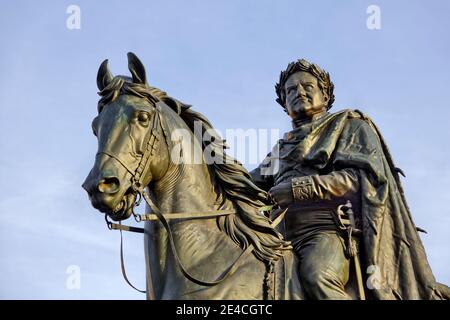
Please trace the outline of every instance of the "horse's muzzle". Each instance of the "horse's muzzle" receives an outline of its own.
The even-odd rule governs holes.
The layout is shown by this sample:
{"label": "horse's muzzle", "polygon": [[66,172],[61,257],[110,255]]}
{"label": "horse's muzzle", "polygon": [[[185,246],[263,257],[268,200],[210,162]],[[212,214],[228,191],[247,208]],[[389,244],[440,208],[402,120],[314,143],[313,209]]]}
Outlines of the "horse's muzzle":
{"label": "horse's muzzle", "polygon": [[127,219],[132,214],[132,210],[136,196],[129,187],[126,192],[123,192],[119,179],[115,177],[105,177],[97,179],[93,178],[90,173],[82,185],[82,186],[87,192],[93,207],[101,212],[109,215],[112,219],[117,221]]}
{"label": "horse's muzzle", "polygon": [[95,208],[103,212],[114,211],[118,203],[119,199],[117,199],[120,192],[121,187],[119,178],[114,176],[110,176],[94,175],[92,170],[82,185],[82,187],[86,190],[94,208]]}

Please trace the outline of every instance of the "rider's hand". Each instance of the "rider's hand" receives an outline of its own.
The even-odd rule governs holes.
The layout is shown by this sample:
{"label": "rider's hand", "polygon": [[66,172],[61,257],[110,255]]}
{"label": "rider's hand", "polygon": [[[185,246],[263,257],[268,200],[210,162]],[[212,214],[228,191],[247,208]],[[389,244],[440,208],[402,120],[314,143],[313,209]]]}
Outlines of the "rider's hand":
{"label": "rider's hand", "polygon": [[292,187],[291,182],[283,182],[271,188],[268,192],[269,194],[279,207],[283,208],[288,206],[293,203],[294,199],[293,198]]}

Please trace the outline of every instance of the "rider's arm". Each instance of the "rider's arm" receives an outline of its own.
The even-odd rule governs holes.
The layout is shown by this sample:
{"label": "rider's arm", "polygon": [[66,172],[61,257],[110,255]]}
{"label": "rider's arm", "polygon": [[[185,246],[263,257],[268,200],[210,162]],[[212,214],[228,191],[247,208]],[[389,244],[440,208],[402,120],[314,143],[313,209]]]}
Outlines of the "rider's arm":
{"label": "rider's arm", "polygon": [[300,177],[294,177],[291,182],[294,201],[315,200],[332,200],[338,198],[344,198],[347,196],[351,196],[358,192],[360,184],[359,183],[359,175],[357,170],[350,168],[332,172],[326,175],[316,175]]}

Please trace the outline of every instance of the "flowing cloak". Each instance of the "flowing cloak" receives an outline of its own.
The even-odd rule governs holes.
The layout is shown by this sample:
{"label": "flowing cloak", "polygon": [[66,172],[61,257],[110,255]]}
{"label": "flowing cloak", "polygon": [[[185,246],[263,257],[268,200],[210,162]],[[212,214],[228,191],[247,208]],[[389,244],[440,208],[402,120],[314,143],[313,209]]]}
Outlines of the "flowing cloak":
{"label": "flowing cloak", "polygon": [[389,151],[378,129],[370,119],[358,110],[344,110],[331,115],[302,140],[288,156],[304,160],[305,163],[321,172],[352,168],[357,170],[360,176],[361,214],[363,233],[360,248],[362,249],[363,273],[367,271],[369,275],[367,283],[369,297],[373,299],[450,299],[450,289],[444,285],[437,283],[433,275],[422,243],[406,202],[399,176],[400,170],[395,167]]}

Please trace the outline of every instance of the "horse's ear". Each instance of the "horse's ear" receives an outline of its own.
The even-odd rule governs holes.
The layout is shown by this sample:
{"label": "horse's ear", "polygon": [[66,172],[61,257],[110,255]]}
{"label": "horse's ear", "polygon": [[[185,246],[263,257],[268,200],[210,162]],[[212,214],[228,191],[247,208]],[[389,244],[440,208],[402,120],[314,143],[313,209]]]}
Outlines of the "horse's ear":
{"label": "horse's ear", "polygon": [[97,76],[97,85],[99,90],[101,91],[112,81],[113,77],[110,71],[109,70],[108,63],[108,59],[107,59],[102,62],[102,63],[99,68]]}
{"label": "horse's ear", "polygon": [[128,60],[128,67],[132,75],[133,82],[136,83],[143,84],[147,84],[146,73],[145,68],[141,61],[139,59],[134,53],[130,52],[127,54]]}

